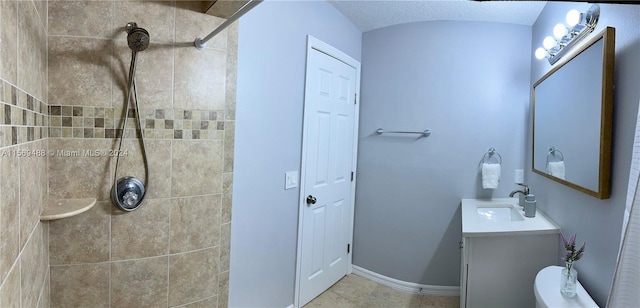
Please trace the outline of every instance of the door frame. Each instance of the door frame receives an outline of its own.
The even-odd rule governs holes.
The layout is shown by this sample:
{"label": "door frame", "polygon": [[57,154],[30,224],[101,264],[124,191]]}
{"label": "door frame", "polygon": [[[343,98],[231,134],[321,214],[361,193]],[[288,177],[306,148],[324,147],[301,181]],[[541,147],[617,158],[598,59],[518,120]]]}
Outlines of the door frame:
{"label": "door frame", "polygon": [[[357,178],[357,159],[359,118],[360,96],[360,82],[361,66],[360,62],[334,47],[310,35],[307,35],[307,43],[305,63],[305,99],[307,90],[306,77],[308,66],[308,60],[310,53],[314,50],[323,53],[340,61],[356,69],[356,79],[354,112],[352,173],[355,173],[351,186],[349,228],[349,243],[351,243],[351,250],[347,257],[347,274],[352,273],[353,237],[355,198],[355,190]],[[308,122],[308,114],[304,113],[303,116],[302,152],[300,170],[300,179],[298,206],[298,223],[297,240],[294,302],[294,307],[299,307],[299,300],[301,272],[302,236],[302,232],[303,210],[306,203],[304,191],[305,191],[305,185],[307,148],[304,134],[307,130]]]}

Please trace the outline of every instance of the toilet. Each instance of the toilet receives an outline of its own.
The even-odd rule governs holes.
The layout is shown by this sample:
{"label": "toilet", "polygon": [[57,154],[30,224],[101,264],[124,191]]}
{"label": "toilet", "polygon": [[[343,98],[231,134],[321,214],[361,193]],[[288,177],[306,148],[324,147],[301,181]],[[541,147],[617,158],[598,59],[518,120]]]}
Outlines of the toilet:
{"label": "toilet", "polygon": [[560,266],[548,266],[538,272],[535,279],[534,288],[536,303],[536,308],[563,307],[599,307],[578,281],[576,296],[572,297],[563,296],[560,291],[561,270],[564,268]]}

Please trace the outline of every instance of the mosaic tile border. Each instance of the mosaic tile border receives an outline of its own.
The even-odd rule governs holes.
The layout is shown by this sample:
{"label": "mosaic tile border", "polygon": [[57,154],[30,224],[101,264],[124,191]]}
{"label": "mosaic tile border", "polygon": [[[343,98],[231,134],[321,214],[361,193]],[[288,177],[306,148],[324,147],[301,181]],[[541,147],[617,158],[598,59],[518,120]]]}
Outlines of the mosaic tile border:
{"label": "mosaic tile border", "polygon": [[[151,139],[224,139],[224,111],[196,110],[170,109],[148,109],[140,108],[143,129],[145,137]],[[122,110],[115,108],[55,105],[49,107],[49,137],[54,138],[119,138],[122,134]],[[140,136],[140,131],[137,127],[134,109],[129,109],[127,126],[124,132],[125,138],[135,138]]]}
{"label": "mosaic tile border", "polygon": [[21,144],[32,141],[43,139],[48,137],[48,131],[49,121],[47,104],[37,99],[4,80],[0,80],[0,147],[4,147]]}
{"label": "mosaic tile border", "polygon": [[[50,106],[0,78],[0,148],[16,145],[47,138],[120,138],[123,132],[121,119],[122,113],[121,109],[111,108],[60,105]],[[145,137],[151,139],[223,139],[225,127],[225,112],[209,110],[158,109],[142,108],[141,112],[143,129]],[[130,109],[128,117],[127,127],[124,131],[125,138],[138,138],[141,134],[136,125],[134,109]]]}

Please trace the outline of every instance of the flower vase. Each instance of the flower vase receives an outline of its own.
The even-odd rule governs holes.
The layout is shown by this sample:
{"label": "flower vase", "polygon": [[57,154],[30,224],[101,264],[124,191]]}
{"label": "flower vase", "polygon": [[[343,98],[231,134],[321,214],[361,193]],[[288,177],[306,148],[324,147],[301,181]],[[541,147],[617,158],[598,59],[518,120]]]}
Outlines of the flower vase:
{"label": "flower vase", "polygon": [[561,285],[560,291],[564,296],[573,297],[576,295],[577,280],[578,272],[574,269],[573,262],[567,262],[565,267],[561,271]]}

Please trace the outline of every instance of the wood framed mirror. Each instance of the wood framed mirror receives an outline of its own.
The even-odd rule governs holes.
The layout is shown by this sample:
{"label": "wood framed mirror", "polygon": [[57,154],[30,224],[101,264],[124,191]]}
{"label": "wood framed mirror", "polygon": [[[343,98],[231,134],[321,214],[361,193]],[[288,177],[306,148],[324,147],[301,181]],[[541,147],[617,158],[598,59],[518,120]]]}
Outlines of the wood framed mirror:
{"label": "wood framed mirror", "polygon": [[532,171],[552,180],[601,199],[606,199],[610,196],[613,89],[615,46],[615,28],[607,27],[584,44],[568,58],[553,68],[533,85],[532,112],[533,122]]}

